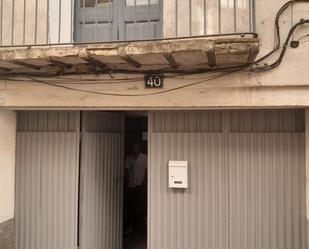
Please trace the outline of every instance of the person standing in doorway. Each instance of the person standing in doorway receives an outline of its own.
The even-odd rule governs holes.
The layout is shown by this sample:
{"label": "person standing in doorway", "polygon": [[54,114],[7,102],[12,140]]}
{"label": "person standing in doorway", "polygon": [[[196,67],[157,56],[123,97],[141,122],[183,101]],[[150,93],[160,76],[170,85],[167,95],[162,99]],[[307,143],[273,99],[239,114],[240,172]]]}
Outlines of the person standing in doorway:
{"label": "person standing in doorway", "polygon": [[141,146],[139,142],[134,142],[131,147],[132,151],[131,154],[126,159],[125,167],[126,171],[127,184],[128,206],[128,225],[125,234],[127,235],[131,234],[134,230],[134,226],[138,225],[139,218],[143,221],[146,219],[147,199],[147,155],[141,152]]}

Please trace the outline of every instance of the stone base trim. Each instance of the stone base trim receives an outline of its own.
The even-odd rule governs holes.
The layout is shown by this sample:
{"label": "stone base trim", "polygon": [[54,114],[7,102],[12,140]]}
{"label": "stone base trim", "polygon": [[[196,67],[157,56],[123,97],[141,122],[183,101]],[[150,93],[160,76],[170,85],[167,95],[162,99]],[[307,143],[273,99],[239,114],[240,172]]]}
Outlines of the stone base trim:
{"label": "stone base trim", "polygon": [[0,223],[0,248],[3,249],[13,249],[14,233],[14,219],[13,219]]}

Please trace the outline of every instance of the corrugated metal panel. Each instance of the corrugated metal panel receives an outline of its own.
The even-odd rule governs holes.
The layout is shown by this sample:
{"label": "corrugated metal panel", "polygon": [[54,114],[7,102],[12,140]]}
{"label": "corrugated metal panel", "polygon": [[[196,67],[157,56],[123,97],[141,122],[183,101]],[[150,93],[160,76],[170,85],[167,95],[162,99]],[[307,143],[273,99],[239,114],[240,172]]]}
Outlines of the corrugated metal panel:
{"label": "corrugated metal panel", "polygon": [[223,111],[186,111],[188,112],[180,111],[176,111],[174,112],[156,112],[152,113],[152,118],[151,120],[154,133],[155,132],[222,132],[222,127],[223,121],[222,119]]}
{"label": "corrugated metal panel", "polygon": [[19,111],[17,117],[17,131],[40,132],[70,132],[79,131],[79,112],[65,111]]}
{"label": "corrugated metal panel", "polygon": [[[123,170],[124,135],[121,131],[123,130],[123,119],[122,115],[116,114],[111,115],[104,113],[89,112],[84,114],[84,118],[87,118],[88,126],[82,128],[88,130],[98,130],[108,128],[113,128],[113,130],[120,128],[118,132],[84,132],[82,136],[81,182],[80,191],[80,245],[82,249],[100,249],[104,248],[113,249],[122,249],[122,197],[123,186],[122,182]],[[114,127],[108,125],[111,121],[110,117],[114,117],[117,121]]]}
{"label": "corrugated metal panel", "polygon": [[58,132],[17,132],[17,139],[16,166],[16,188],[15,221],[15,249],[57,249],[61,248],[70,249],[76,249],[77,245],[77,193],[78,171],[78,133]]}
{"label": "corrugated metal panel", "polygon": [[248,110],[230,111],[231,122],[230,120],[231,128],[230,128],[231,132],[304,132],[305,130],[304,123],[305,125],[304,116],[304,111],[300,109],[290,110]]}
{"label": "corrugated metal panel", "polygon": [[[228,188],[227,181],[228,173],[224,156],[226,153],[224,135],[220,134],[184,133],[152,133],[150,138],[151,140],[150,159],[149,206],[149,249],[166,249],[209,248],[224,249],[228,248]],[[185,190],[168,189],[168,181],[167,166],[169,160],[188,160],[189,164],[189,189]]]}
{"label": "corrugated metal panel", "polygon": [[[226,159],[226,150],[225,135],[221,133],[198,133],[193,129],[189,132],[179,132],[178,127],[183,126],[179,122],[195,122],[199,117],[204,115],[212,117],[208,112],[195,112],[196,116],[192,114],[178,112],[176,116],[174,112],[157,113],[150,113],[149,120],[150,145],[149,154],[149,196],[148,209],[149,223],[148,230],[148,249],[158,249],[214,248],[219,249],[228,248],[228,228],[227,224],[228,216],[228,193]],[[189,189],[185,190],[168,189],[168,181],[167,166],[169,160],[189,160]],[[175,126],[169,127],[165,126],[167,120],[177,117],[183,118],[171,123]],[[207,127],[215,121],[207,120],[200,127],[207,123]],[[222,122],[220,122],[218,131],[222,129]],[[217,115],[213,116],[217,119]]]}
{"label": "corrugated metal panel", "polygon": [[[180,132],[178,127],[188,127],[186,123],[198,120],[198,116],[208,112],[197,113],[190,117],[184,112],[177,114],[185,118],[175,121],[175,112],[151,113],[149,123],[150,144],[149,173],[149,249],[182,248],[228,248],[265,249],[298,248],[305,249],[306,222],[305,213],[305,178],[304,133],[299,132],[302,126],[301,121],[302,111],[251,111],[254,115],[258,113],[271,118],[270,123],[276,127],[282,127],[271,134],[272,129],[266,129],[266,134],[257,129],[236,133],[233,127],[259,127],[259,119],[243,119],[233,120],[233,111],[222,112],[222,133],[196,132],[196,129],[182,129],[190,132]],[[168,188],[167,167],[168,160],[189,160],[189,180],[189,190],[172,190]],[[213,123],[210,116],[203,123]]]}
{"label": "corrugated metal panel", "polygon": [[118,113],[106,112],[98,112],[95,111],[91,112],[84,112],[82,113],[82,117],[83,123],[82,128],[84,132],[103,132],[114,133],[123,132],[124,130],[124,120],[123,116]]}
{"label": "corrugated metal panel", "polygon": [[306,248],[305,190],[304,134],[247,134],[244,133],[240,134],[230,134],[229,139],[229,212],[230,249],[247,249],[252,248],[259,249]]}

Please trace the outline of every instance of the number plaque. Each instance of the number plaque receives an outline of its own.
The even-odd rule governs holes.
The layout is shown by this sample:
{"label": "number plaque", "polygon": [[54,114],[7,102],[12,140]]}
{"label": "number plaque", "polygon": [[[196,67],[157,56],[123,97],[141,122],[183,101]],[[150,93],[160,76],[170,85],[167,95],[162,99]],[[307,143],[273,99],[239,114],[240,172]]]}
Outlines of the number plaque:
{"label": "number plaque", "polygon": [[164,82],[164,76],[162,75],[152,75],[148,74],[150,75],[145,75],[145,88],[163,88]]}

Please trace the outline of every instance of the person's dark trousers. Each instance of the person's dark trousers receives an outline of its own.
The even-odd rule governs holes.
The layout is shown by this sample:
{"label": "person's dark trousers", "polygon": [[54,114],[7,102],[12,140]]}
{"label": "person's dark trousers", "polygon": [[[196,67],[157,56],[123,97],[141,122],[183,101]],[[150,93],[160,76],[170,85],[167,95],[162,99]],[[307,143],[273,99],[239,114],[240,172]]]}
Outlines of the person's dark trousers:
{"label": "person's dark trousers", "polygon": [[147,190],[146,186],[142,185],[134,188],[128,188],[128,222],[129,226],[136,226],[138,221],[137,219],[139,218],[143,220],[146,218],[147,208]]}

